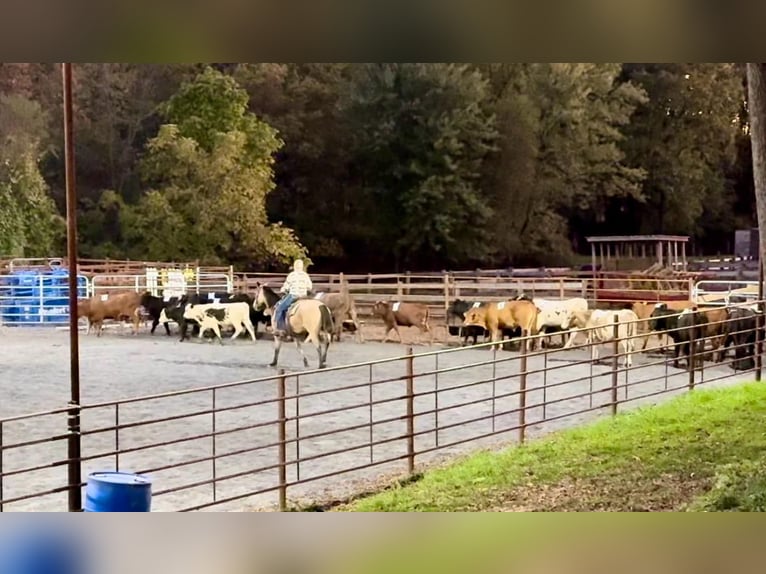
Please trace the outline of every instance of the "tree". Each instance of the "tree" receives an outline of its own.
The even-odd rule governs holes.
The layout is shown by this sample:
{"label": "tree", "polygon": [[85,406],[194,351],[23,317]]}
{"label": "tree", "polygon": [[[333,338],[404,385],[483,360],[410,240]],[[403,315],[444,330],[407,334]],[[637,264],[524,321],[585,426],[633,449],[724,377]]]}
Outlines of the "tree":
{"label": "tree", "polygon": [[39,163],[42,153],[41,147],[47,136],[45,128],[45,116],[37,103],[22,96],[5,95],[0,97],[0,133],[2,137],[0,148],[0,254],[21,257],[47,257],[55,254],[56,248],[60,247],[64,234],[64,221],[58,213],[55,204],[49,194],[48,187],[39,170]]}
{"label": "tree", "polygon": [[349,217],[355,201],[355,188],[348,179],[348,165],[352,150],[350,127],[343,117],[340,102],[349,85],[351,65],[340,63],[309,63],[305,64],[238,64],[232,75],[250,94],[249,110],[278,130],[285,145],[276,153],[275,174],[276,189],[269,196],[267,204],[269,213],[295,229],[312,254],[312,259],[339,266],[354,253],[354,246],[362,230],[358,229],[355,217]]}
{"label": "tree", "polygon": [[766,229],[766,65],[759,63],[747,63],[748,108],[750,121],[750,130],[752,145],[753,173],[758,225],[760,232],[760,261],[766,261],[766,239],[763,234]]}
{"label": "tree", "polygon": [[571,255],[572,235],[583,229],[593,229],[604,223],[611,202],[616,198],[632,197],[640,200],[640,183],[644,172],[626,165],[620,145],[624,137],[622,132],[637,105],[645,101],[645,95],[637,86],[619,80],[620,65],[604,64],[492,64],[479,67],[490,80],[493,94],[493,109],[497,115],[500,134],[499,151],[485,165],[485,184],[491,196],[495,214],[493,223],[495,256],[498,262],[562,264]]}
{"label": "tree", "polygon": [[743,95],[742,76],[733,64],[636,64],[624,66],[625,77],[641,85],[649,95],[649,100],[636,111],[629,130],[625,147],[630,164],[645,169],[648,174],[642,188],[646,203],[629,210],[636,214],[640,231],[650,233],[677,233],[703,236],[706,230],[699,223],[713,224],[721,232],[718,222],[728,217],[727,227],[731,230],[734,197],[725,176],[736,158],[735,142],[739,127],[738,119]]}
{"label": "tree", "polygon": [[481,260],[488,251],[486,227],[492,211],[478,188],[482,161],[491,150],[497,135],[493,115],[487,112],[488,83],[478,71],[466,65],[448,64],[376,64],[360,66],[345,105],[353,126],[355,151],[351,163],[351,178],[359,182],[358,215],[372,232],[366,243],[367,251],[393,257],[394,265],[427,266],[462,263]]}
{"label": "tree", "polygon": [[231,262],[247,267],[257,264],[283,264],[307,253],[289,228],[268,222],[265,206],[266,197],[273,189],[273,155],[282,144],[275,130],[246,110],[247,95],[231,77],[209,68],[186,84],[162,107],[165,117],[173,122],[162,125],[157,135],[148,142],[141,167],[144,180],[150,187],[137,205],[130,207],[122,217],[122,232],[126,242],[149,257],[159,259],[199,259],[210,263]]}

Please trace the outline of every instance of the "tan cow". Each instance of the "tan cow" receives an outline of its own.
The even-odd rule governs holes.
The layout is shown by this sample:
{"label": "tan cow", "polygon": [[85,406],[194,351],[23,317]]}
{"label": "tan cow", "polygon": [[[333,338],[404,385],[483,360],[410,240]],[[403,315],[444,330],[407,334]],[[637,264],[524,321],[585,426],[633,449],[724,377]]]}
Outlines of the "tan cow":
{"label": "tan cow", "polygon": [[102,334],[104,319],[123,320],[131,320],[133,324],[133,335],[138,334],[140,319],[141,294],[132,291],[122,293],[98,295],[91,298],[87,303],[83,302],[78,305],[78,317],[83,316],[88,318],[90,331],[91,326],[96,327],[97,337]]}
{"label": "tan cow", "polygon": [[333,316],[335,331],[332,336],[336,341],[340,341],[340,337],[344,326],[344,322],[348,319],[353,323],[354,328],[358,342],[363,342],[363,338],[354,299],[347,290],[339,293],[333,292],[330,293],[324,292],[317,293],[314,298],[322,301],[330,310]]}
{"label": "tan cow", "polygon": [[[501,340],[500,333],[502,329],[510,329],[521,328],[523,337],[537,334],[537,318],[539,310],[533,302],[526,300],[509,300],[511,301],[492,302],[484,306],[470,309],[465,313],[464,326],[483,326],[490,334],[490,341],[494,342]],[[492,345],[491,347],[499,348],[499,345]]]}
{"label": "tan cow", "polygon": [[[631,307],[631,309],[641,321],[636,324],[636,335],[642,339],[641,345],[635,345],[637,351],[643,352],[646,348],[647,343],[652,334],[649,320],[654,310],[659,303],[658,302],[636,301]],[[662,302],[668,309],[680,312],[685,309],[693,307],[694,303],[690,301],[671,300]],[[667,348],[669,345],[663,345],[663,335],[658,335],[662,349]],[[664,335],[666,341],[670,341],[666,334]]]}
{"label": "tan cow", "polygon": [[712,357],[715,362],[719,362],[723,361],[725,350],[723,346],[729,332],[729,309],[725,307],[700,307],[699,309],[706,317],[708,322],[705,326],[704,333],[704,338],[710,341],[712,349]]}
{"label": "tan cow", "polygon": [[372,314],[382,319],[386,327],[386,334],[383,342],[387,342],[390,331],[393,329],[397,334],[401,344],[402,340],[398,327],[401,326],[413,326],[418,327],[424,333],[428,332],[430,336],[430,344],[433,344],[434,335],[428,323],[429,315],[429,311],[428,306],[424,304],[401,302],[391,302],[377,301],[372,308]]}

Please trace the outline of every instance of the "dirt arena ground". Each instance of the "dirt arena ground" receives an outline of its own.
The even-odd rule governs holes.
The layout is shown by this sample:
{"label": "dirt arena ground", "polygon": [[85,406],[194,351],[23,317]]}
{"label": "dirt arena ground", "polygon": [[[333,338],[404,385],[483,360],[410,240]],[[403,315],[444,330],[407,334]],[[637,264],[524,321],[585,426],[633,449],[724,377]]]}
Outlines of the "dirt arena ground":
{"label": "dirt arena ground", "polygon": [[[116,413],[121,424],[210,410],[213,391],[207,391],[121,405],[118,414],[112,406],[85,410],[82,417],[84,474],[98,470],[147,471],[154,481],[153,510],[171,510],[235,497],[277,484],[277,426],[271,424],[237,431],[277,417],[277,403],[225,410],[213,417],[209,412],[189,418],[107,432],[92,432],[113,425]],[[344,496],[406,470],[406,440],[391,440],[370,448],[362,445],[404,434],[404,360],[305,375],[294,344],[284,345],[279,364],[291,373],[286,385],[288,397],[300,389],[300,427],[289,421],[287,439],[301,435],[299,454],[293,441],[287,447],[288,462],[300,455],[301,465],[287,464],[288,481],[290,502],[301,503]],[[268,366],[274,348],[270,339],[226,341],[224,346],[197,340],[182,343],[158,330],[152,337],[145,329],[136,337],[116,327],[100,337],[81,335],[81,398],[84,405],[273,376],[276,371]],[[498,365],[475,365],[490,360],[492,351],[457,347],[452,353],[415,358],[415,375],[444,368],[450,371],[416,377],[415,414],[416,450],[423,451],[437,447],[436,423],[439,447],[515,426],[517,419],[518,396],[501,397],[518,389],[519,355],[501,350],[497,356],[510,359]],[[69,396],[69,355],[67,330],[0,327],[0,418],[65,407]],[[556,369],[528,375],[528,436],[535,436],[604,415],[608,408],[542,423],[538,422],[610,401],[611,371],[607,365],[573,364],[589,356],[585,350],[558,351],[528,360],[528,370]],[[8,450],[3,457],[3,472],[59,463],[29,474],[6,476],[3,482],[4,499],[66,485],[66,441]],[[350,334],[329,349],[328,367],[404,356],[408,345],[425,341],[415,329],[403,329],[404,344],[379,342],[384,328],[367,324],[364,329],[366,343],[358,344]],[[640,383],[628,389],[631,398],[685,385],[689,374],[657,362],[657,355],[636,355],[633,362],[645,367],[620,375],[620,382]],[[3,424],[2,434],[5,445],[66,433],[65,414]],[[277,382],[269,380],[216,390],[215,398],[218,409],[275,398]],[[515,431],[419,454],[416,461],[419,468],[483,447],[492,447],[517,440]],[[65,511],[66,493],[7,504],[6,510]],[[215,506],[211,510],[239,510],[272,508],[278,499],[275,491]],[[142,445],[210,433],[213,423],[220,434],[214,442],[218,461],[192,462],[211,455],[213,442],[207,437],[131,452]],[[752,379],[752,374],[735,373],[729,367],[705,364],[704,378],[724,377],[717,385]],[[162,494],[166,490],[210,480],[214,471],[219,481],[215,493],[209,484]],[[372,462],[377,466],[334,477],[326,476],[340,469],[358,467]],[[635,400],[621,409],[663,400],[674,393]],[[593,398],[568,398],[585,393],[591,388],[602,391]],[[317,364],[314,350],[305,346],[311,369]],[[434,409],[469,402],[473,404],[435,413]],[[355,385],[359,387],[330,393],[312,394],[325,390]],[[416,354],[444,348],[416,345]],[[295,399],[287,402],[287,417],[295,415]],[[393,379],[369,388],[368,380]],[[351,426],[356,429],[330,435],[329,431]],[[356,406],[341,412],[321,413],[344,406]],[[562,399],[543,410],[539,403]],[[178,468],[159,469],[180,462],[190,463]],[[324,456],[353,446],[355,450]],[[462,386],[471,381],[482,381],[473,387]],[[112,454],[118,441],[119,460]],[[370,420],[386,422],[369,427]],[[259,451],[240,452],[262,445]]]}

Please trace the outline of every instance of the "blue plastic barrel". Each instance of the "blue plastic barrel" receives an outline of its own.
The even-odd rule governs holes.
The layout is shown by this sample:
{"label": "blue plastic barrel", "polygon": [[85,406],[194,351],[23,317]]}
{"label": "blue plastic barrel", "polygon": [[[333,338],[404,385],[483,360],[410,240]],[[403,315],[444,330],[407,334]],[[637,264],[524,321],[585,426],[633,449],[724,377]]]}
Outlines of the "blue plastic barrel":
{"label": "blue plastic barrel", "polygon": [[47,527],[37,524],[34,530],[28,528],[26,532],[15,531],[9,536],[4,537],[3,544],[0,548],[2,555],[0,559],[0,572],[12,574],[82,574],[88,570],[87,566],[88,560],[78,537],[62,529],[60,524],[56,527]]}
{"label": "blue plastic barrel", "polygon": [[151,480],[144,476],[132,473],[112,471],[90,473],[87,481],[85,501],[83,511],[88,512],[150,512],[151,504]]}

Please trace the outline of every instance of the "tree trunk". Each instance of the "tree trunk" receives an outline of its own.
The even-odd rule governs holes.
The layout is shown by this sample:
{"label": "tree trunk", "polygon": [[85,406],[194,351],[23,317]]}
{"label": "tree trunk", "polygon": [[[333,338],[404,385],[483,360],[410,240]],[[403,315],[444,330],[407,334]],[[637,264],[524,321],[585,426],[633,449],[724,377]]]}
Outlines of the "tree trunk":
{"label": "tree trunk", "polygon": [[759,230],[759,251],[761,261],[766,261],[766,125],[766,65],[758,63],[747,63],[748,103],[748,110],[753,163],[753,173],[758,226]]}

